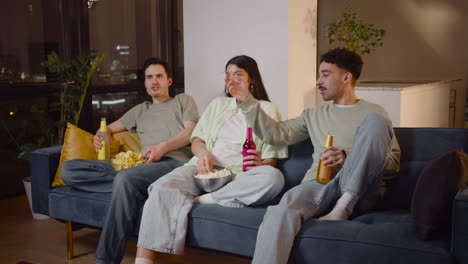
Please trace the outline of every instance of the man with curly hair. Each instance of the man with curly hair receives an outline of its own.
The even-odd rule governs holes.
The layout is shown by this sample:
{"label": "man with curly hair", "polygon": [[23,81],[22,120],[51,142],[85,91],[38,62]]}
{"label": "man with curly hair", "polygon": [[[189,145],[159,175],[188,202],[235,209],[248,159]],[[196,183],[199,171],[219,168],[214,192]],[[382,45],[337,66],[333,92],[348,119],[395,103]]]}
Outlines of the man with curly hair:
{"label": "man with curly hair", "polygon": [[[370,210],[376,201],[385,175],[391,175],[399,170],[399,162],[400,150],[387,113],[381,106],[357,98],[354,89],[361,72],[363,62],[361,56],[356,53],[343,48],[336,48],[321,56],[317,86],[323,99],[332,103],[307,109],[296,118],[276,123],[263,112],[255,98],[238,93],[233,88],[231,93],[237,98],[248,123],[253,125],[254,133],[260,138],[273,145],[293,144],[310,138],[314,148],[313,162],[311,167],[303,178],[303,182],[285,193],[278,205],[268,207],[258,234],[253,264],[287,263],[295,238],[303,223],[311,218],[317,218],[321,220],[347,220],[353,212]],[[316,176],[319,160],[326,166],[334,168],[334,176],[329,183],[323,184],[316,181]],[[334,134],[334,145],[323,149],[328,133]]]}

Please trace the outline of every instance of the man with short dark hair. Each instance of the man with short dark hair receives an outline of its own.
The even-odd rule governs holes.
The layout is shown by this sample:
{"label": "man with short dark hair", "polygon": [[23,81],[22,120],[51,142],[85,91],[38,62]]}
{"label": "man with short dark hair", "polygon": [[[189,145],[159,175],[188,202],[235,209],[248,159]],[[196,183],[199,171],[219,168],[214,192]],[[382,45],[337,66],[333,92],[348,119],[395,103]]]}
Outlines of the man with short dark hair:
{"label": "man with short dark hair", "polygon": [[[246,117],[248,123],[252,124],[256,135],[272,145],[293,144],[310,138],[314,147],[313,164],[306,174],[302,183],[285,193],[278,205],[268,207],[258,234],[255,252],[252,263],[278,264],[287,263],[294,240],[301,227],[302,223],[313,217],[318,217],[322,220],[347,220],[354,210],[359,201],[359,210],[369,210],[376,202],[378,190],[384,174],[391,174],[399,171],[399,160],[400,152],[391,123],[385,110],[380,106],[357,98],[354,89],[356,81],[359,77],[363,63],[360,55],[346,49],[338,48],[325,53],[321,58],[317,86],[323,99],[333,103],[307,109],[296,118],[277,123],[262,112],[256,99],[243,94],[233,85],[231,93],[240,101],[239,105]],[[324,165],[335,168],[335,175],[329,183],[323,184],[316,181],[316,176],[319,160]],[[334,134],[334,145],[323,149],[328,133]]]}
{"label": "man with short dark hair", "polygon": [[[141,210],[148,196],[147,190],[150,184],[171,171],[187,162],[192,156],[190,148],[190,136],[198,120],[199,116],[195,101],[190,95],[180,94],[174,97],[169,96],[169,88],[172,83],[171,75],[168,64],[163,60],[156,58],[150,58],[145,61],[144,68],[145,87],[148,94],[152,97],[152,102],[144,102],[134,107],[127,112],[118,120],[108,125],[107,130],[110,135],[117,132],[128,131],[136,132],[140,139],[142,154],[146,159],[143,164],[117,172],[109,162],[78,159],[67,161],[62,165],[61,178],[66,185],[83,191],[107,193],[112,191],[112,196],[97,249],[95,263],[120,263],[125,253],[126,243],[129,235],[136,230]],[[99,130],[94,137],[94,145],[97,152],[101,145],[101,138]]]}

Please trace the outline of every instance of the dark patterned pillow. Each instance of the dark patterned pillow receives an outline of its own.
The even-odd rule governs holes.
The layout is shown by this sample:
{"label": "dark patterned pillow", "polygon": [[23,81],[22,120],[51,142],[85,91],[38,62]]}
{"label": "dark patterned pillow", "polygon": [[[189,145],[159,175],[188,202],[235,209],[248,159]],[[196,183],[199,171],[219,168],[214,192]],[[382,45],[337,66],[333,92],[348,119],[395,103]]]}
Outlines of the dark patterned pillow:
{"label": "dark patterned pillow", "polygon": [[461,150],[454,150],[436,157],[425,166],[420,175],[413,195],[411,207],[411,212],[416,229],[423,240],[442,239],[449,237],[451,228],[452,210],[452,203],[455,196],[459,190],[463,187],[467,180],[468,176],[468,156]]}

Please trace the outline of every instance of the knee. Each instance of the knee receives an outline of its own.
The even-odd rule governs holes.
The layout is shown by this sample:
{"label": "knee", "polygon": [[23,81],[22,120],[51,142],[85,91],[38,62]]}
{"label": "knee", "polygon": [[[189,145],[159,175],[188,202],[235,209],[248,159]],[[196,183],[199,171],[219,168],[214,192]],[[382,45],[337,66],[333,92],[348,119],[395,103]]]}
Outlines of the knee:
{"label": "knee", "polygon": [[371,112],[373,113],[370,113],[364,118],[363,123],[370,125],[385,126],[387,125],[388,119],[381,114],[376,112]]}
{"label": "knee", "polygon": [[371,133],[375,135],[381,135],[389,133],[391,136],[393,129],[392,131],[392,126],[391,121],[381,114],[376,112],[371,112],[373,113],[368,114],[362,122],[361,126],[365,128],[365,131],[367,131],[367,133]]}
{"label": "knee", "polygon": [[292,212],[290,205],[288,201],[285,201],[284,196],[277,205],[271,206],[268,207],[267,212],[269,217],[273,217],[275,219],[279,219],[287,216],[290,217],[292,216],[289,216]]}
{"label": "knee", "polygon": [[69,161],[65,161],[61,166],[60,177],[64,183],[68,185],[67,182],[70,182],[72,173],[72,169],[70,164]]}
{"label": "knee", "polygon": [[174,201],[178,199],[179,197],[184,195],[184,193],[180,190],[172,188],[166,188],[160,184],[156,182],[155,182],[149,186],[148,191],[148,196],[147,201],[151,203],[155,203],[157,204],[162,202],[163,203],[169,201]]}
{"label": "knee", "polygon": [[113,183],[113,192],[118,192],[124,190],[133,190],[134,185],[132,179],[132,175],[125,170],[122,170],[115,175]]}
{"label": "knee", "polygon": [[74,176],[76,169],[82,169],[84,168],[82,164],[84,160],[77,159],[73,159],[75,160],[69,160],[62,163],[60,173],[60,177],[65,184],[67,185],[71,185],[73,181]]}
{"label": "knee", "polygon": [[271,174],[270,172],[271,178],[271,180],[272,184],[275,188],[278,193],[282,190],[285,184],[285,179],[283,173],[278,169],[273,167],[269,167],[271,168]]}
{"label": "knee", "polygon": [[302,194],[300,190],[295,190],[297,189],[293,188],[285,192],[280,201],[277,205],[285,211],[290,209],[291,208],[300,208],[302,204],[303,200]]}
{"label": "knee", "polygon": [[267,165],[269,166],[262,166],[258,168],[261,169],[261,175],[263,175],[263,177],[261,177],[265,184],[272,186],[278,186],[281,190],[283,187],[285,182],[283,173],[278,169],[274,167]]}
{"label": "knee", "polygon": [[275,196],[281,192],[284,186],[285,182],[283,173],[278,169],[274,167],[270,166],[261,166],[257,168],[260,170],[259,174],[254,176],[255,177],[257,182],[259,181],[261,186],[268,188],[271,193]]}
{"label": "knee", "polygon": [[177,183],[178,182],[171,178],[171,173],[168,174],[160,178],[149,185],[148,190],[149,195],[151,196],[152,194],[155,195],[155,193],[162,191],[173,191],[178,189]]}

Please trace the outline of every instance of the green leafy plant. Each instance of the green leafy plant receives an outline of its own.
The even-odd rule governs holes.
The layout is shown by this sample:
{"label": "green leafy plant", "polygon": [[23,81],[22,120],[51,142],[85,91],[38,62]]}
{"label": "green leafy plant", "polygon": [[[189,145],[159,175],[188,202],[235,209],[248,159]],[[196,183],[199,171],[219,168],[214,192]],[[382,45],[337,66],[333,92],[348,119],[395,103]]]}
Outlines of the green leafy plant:
{"label": "green leafy plant", "polygon": [[57,101],[50,104],[50,111],[58,111],[60,116],[56,124],[58,130],[57,139],[59,144],[63,143],[64,130],[67,122],[74,124],[78,124],[83,105],[92,76],[101,62],[105,58],[105,54],[97,55],[95,49],[77,56],[77,58],[69,61],[63,61],[55,52],[51,52],[42,66],[47,68],[49,72],[56,74],[57,80],[54,86],[58,91]]}
{"label": "green leafy plant", "polygon": [[384,29],[379,29],[373,24],[369,24],[359,19],[359,14],[348,9],[343,13],[343,17],[340,21],[333,23],[326,24],[327,32],[326,38],[327,37],[330,44],[337,42],[344,42],[347,48],[361,55],[370,53],[378,47],[383,46],[383,38],[386,33]]}
{"label": "green leafy plant", "polygon": [[15,139],[19,142],[27,142],[19,145],[19,151],[18,158],[23,159],[29,160],[29,154],[33,151],[39,148],[54,145],[57,143],[57,132],[55,128],[55,122],[48,116],[46,111],[38,109],[33,105],[30,110],[31,114],[28,119],[22,121],[21,127]]}
{"label": "green leafy plant", "polygon": [[63,61],[55,52],[51,52],[42,64],[49,72],[54,74],[54,80],[49,85],[57,90],[56,97],[49,105],[49,112],[58,112],[58,118],[51,119],[46,113],[42,113],[33,107],[31,109],[31,118],[23,122],[22,129],[19,134],[18,138],[22,144],[17,144],[20,152],[17,158],[29,159],[29,154],[36,149],[43,147],[63,144],[64,134],[67,122],[77,125],[80,117],[87,91],[94,73],[99,65],[105,57],[105,54],[97,55],[95,50],[91,50],[80,55],[75,59],[68,61]]}
{"label": "green leafy plant", "polygon": [[13,128],[13,130],[7,123],[9,118],[5,109],[0,108],[0,129],[4,134],[4,139],[9,138],[1,143],[8,148],[16,149],[19,152],[11,152],[20,159],[29,159],[29,154],[33,151],[39,148],[52,145],[56,140],[57,132],[55,126],[55,122],[48,115],[48,111],[40,109],[34,105],[32,105],[27,113],[28,118],[21,121],[17,129]]}

